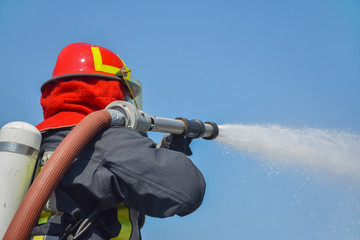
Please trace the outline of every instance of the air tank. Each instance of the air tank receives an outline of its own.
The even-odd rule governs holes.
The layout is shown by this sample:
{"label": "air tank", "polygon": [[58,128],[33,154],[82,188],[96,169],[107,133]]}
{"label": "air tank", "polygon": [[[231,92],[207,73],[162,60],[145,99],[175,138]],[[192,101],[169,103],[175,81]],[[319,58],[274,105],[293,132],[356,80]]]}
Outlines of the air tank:
{"label": "air tank", "polygon": [[0,131],[0,239],[2,239],[15,213],[26,193],[31,183],[33,175],[35,170],[37,158],[41,143],[41,135],[37,128],[30,124],[25,122],[11,122],[3,126]]}

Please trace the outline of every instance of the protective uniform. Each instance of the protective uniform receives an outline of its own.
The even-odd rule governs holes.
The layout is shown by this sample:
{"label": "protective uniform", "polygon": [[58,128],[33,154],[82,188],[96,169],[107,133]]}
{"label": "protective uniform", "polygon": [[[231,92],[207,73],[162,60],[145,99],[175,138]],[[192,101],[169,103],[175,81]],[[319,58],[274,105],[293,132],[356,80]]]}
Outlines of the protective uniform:
{"label": "protective uniform", "polygon": [[[154,142],[148,138],[131,129],[123,127],[111,127],[100,132],[81,152],[63,178],[47,203],[31,235],[31,239],[66,239],[78,233],[77,239],[141,239],[139,230],[144,220],[144,215],[156,217],[167,217],[175,215],[184,216],[194,211],[201,205],[205,190],[205,182],[201,173],[186,155],[180,152],[164,148],[157,148]],[[44,112],[44,121],[37,126],[42,133],[43,139],[40,152],[41,158],[41,165],[43,165],[62,140],[81,119],[91,112],[102,109],[113,100],[124,100],[130,86],[115,77],[102,77],[102,73],[86,73],[86,75],[66,73],[57,76],[66,76],[56,78],[57,70],[55,66],[53,77],[42,88],[41,102]],[[83,48],[91,48],[95,45],[81,44]],[[94,46],[100,48],[100,54],[107,52],[102,47]],[[133,99],[140,92],[135,90],[132,95]],[[60,53],[57,64],[63,60]],[[165,144],[168,148],[172,144]]]}

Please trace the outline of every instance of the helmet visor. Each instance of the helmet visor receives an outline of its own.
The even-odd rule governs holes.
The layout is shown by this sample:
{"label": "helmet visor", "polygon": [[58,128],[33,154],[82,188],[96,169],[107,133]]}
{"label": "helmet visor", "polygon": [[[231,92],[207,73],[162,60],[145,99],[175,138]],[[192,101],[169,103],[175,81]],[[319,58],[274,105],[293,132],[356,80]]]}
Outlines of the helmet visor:
{"label": "helmet visor", "polygon": [[131,73],[128,73],[127,76],[123,77],[124,81],[128,91],[126,91],[125,100],[133,103],[138,109],[142,110],[142,85],[140,81],[133,77]]}

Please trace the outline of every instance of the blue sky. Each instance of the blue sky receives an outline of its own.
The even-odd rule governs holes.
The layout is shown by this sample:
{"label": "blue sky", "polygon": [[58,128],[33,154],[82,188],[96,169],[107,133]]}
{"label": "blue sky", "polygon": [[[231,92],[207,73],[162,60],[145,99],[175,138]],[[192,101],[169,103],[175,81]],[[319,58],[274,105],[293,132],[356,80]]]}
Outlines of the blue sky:
{"label": "blue sky", "polygon": [[[86,42],[100,45],[118,53],[132,70],[135,77],[142,81],[144,88],[144,110],[151,115],[173,118],[182,117],[214,121],[220,124],[230,123],[259,124],[273,123],[296,128],[309,127],[344,130],[356,134],[360,132],[360,3],[354,0],[302,1],[186,1],[93,1],[89,0],[63,1],[16,1],[0,2],[0,72],[1,76],[0,125],[19,119],[34,124],[42,122],[42,111],[39,102],[41,84],[50,78],[58,53],[68,44],[75,42]],[[192,145],[194,162],[202,171],[207,181],[207,190],[204,202],[198,211],[184,218],[155,219],[149,218],[143,230],[143,239],[360,239],[360,191],[356,183],[331,176],[319,176],[299,170],[279,166],[273,167],[245,153],[235,151],[215,141],[197,140]],[[150,134],[155,141],[160,140],[161,134]]]}

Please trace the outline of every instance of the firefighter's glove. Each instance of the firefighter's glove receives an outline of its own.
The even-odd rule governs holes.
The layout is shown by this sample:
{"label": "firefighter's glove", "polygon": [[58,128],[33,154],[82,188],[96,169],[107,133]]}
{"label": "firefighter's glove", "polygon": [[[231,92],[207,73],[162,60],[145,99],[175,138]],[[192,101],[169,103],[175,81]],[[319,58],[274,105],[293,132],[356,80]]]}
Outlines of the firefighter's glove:
{"label": "firefighter's glove", "polygon": [[164,135],[161,141],[158,145],[158,147],[163,148],[165,148],[184,153],[185,154],[188,156],[192,156],[192,152],[190,148],[190,144],[193,138],[187,137],[181,134],[167,134],[169,135]]}

